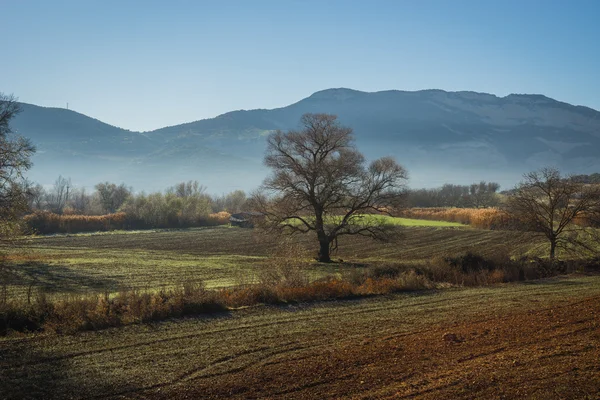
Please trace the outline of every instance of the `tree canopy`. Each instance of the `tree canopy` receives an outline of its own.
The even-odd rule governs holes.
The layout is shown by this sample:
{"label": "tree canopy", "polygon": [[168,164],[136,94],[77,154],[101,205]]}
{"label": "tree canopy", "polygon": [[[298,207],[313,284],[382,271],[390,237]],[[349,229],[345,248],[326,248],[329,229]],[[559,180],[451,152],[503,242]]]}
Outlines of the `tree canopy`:
{"label": "tree canopy", "polygon": [[13,96],[0,93],[0,239],[14,234],[18,225],[18,218],[27,208],[28,204],[26,196],[27,186],[23,173],[31,167],[31,157],[36,150],[29,140],[14,134],[10,126],[10,122],[20,111],[20,105]]}
{"label": "tree canopy", "polygon": [[305,114],[301,120],[302,130],[278,131],[268,138],[264,162],[273,172],[264,182],[261,191],[253,196],[252,203],[255,209],[265,215],[264,225],[271,229],[292,233],[302,233],[315,232],[319,244],[318,261],[331,262],[330,253],[337,245],[337,238],[343,235],[363,235],[378,239],[390,238],[390,229],[381,218],[368,218],[365,213],[388,213],[392,207],[400,205],[407,176],[407,171],[391,157],[380,158],[367,165],[364,157],[355,147],[352,129],[338,124],[336,116],[325,114]]}

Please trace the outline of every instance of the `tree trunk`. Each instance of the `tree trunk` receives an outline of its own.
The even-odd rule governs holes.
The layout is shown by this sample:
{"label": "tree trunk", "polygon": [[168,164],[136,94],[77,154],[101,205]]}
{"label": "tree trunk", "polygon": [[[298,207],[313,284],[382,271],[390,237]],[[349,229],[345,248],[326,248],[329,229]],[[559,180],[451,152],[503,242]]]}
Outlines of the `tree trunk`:
{"label": "tree trunk", "polygon": [[324,262],[328,263],[331,262],[330,253],[330,244],[329,240],[325,239],[320,239],[319,241],[320,245],[320,249],[318,255],[318,261],[320,262]]}
{"label": "tree trunk", "polygon": [[556,241],[555,239],[551,239],[550,257],[550,260],[554,261],[555,257],[556,247]]}

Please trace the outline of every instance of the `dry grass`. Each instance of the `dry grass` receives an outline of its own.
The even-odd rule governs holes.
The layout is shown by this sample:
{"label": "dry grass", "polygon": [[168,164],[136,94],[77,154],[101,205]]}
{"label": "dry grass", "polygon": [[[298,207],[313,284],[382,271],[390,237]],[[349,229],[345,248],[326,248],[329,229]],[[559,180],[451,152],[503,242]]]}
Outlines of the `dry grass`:
{"label": "dry grass", "polygon": [[400,211],[401,217],[439,221],[454,222],[469,225],[482,229],[501,229],[509,227],[514,222],[506,212],[496,208],[475,209],[469,208],[413,208]]}
{"label": "dry grass", "polygon": [[126,214],[121,212],[112,214],[95,216],[85,215],[74,215],[70,214],[60,215],[45,211],[39,211],[24,217],[24,221],[29,230],[35,233],[41,234],[58,233],[84,232],[103,231],[107,231],[127,228],[127,218]]}
{"label": "dry grass", "polygon": [[[139,221],[124,212],[120,212],[104,215],[97,215],[57,214],[46,211],[39,211],[24,217],[24,223],[29,232],[37,234],[73,233],[90,232],[101,232],[117,230],[148,228],[154,228],[146,226]],[[216,213],[212,213],[198,219],[193,226],[210,226],[225,225],[229,223],[230,213],[223,211]],[[165,227],[168,228],[181,228],[177,225]]]}
{"label": "dry grass", "polygon": [[229,221],[231,214],[225,211],[221,211],[216,213],[212,213],[203,219],[201,219],[201,226],[213,226],[224,225],[229,224]]}

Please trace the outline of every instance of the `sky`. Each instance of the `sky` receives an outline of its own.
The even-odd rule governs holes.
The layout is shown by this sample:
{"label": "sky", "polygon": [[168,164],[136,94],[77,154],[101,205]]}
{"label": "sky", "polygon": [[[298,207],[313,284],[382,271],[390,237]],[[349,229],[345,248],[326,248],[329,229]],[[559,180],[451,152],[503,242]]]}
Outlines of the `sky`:
{"label": "sky", "polygon": [[27,1],[0,0],[0,93],[13,94],[23,102],[52,107],[65,107],[129,130],[145,131],[216,116],[232,110],[283,107],[326,88],[345,87],[364,91],[437,89],[485,92],[503,96],[513,93],[534,93],[600,110],[600,1],[568,0],[445,0],[339,1],[335,0],[161,1]]}

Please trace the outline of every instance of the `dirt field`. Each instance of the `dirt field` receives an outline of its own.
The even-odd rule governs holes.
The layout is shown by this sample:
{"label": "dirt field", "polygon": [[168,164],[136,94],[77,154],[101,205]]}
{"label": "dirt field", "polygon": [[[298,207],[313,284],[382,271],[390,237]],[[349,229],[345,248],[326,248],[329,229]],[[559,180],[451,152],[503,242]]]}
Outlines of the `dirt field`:
{"label": "dirt field", "polygon": [[210,318],[194,318],[63,336],[12,337],[0,339],[0,392],[3,398],[290,398],[297,399],[332,398],[473,398],[598,399],[600,394],[600,276],[577,276],[535,282],[471,289],[452,289],[356,300],[281,307],[259,307],[235,311]]}

